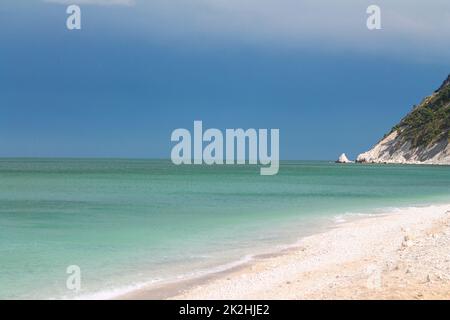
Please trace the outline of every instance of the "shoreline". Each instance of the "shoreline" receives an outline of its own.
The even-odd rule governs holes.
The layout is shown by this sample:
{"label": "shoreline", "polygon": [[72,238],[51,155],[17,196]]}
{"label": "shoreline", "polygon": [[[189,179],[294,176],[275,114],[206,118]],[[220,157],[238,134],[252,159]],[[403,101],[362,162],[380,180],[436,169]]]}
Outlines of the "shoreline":
{"label": "shoreline", "polygon": [[361,161],[355,160],[350,162],[351,163],[365,165],[373,165],[371,164],[378,165],[407,165],[428,166],[450,166],[450,163],[446,162],[438,162],[416,161],[401,161],[385,160],[373,161],[375,160],[369,161]]}
{"label": "shoreline", "polygon": [[450,257],[447,252],[450,245],[450,204],[438,204],[424,207],[412,207],[400,209],[395,212],[359,218],[351,221],[338,224],[326,231],[302,238],[297,242],[277,252],[253,256],[250,260],[225,270],[188,279],[163,283],[136,290],[114,298],[117,299],[307,299],[450,299]]}

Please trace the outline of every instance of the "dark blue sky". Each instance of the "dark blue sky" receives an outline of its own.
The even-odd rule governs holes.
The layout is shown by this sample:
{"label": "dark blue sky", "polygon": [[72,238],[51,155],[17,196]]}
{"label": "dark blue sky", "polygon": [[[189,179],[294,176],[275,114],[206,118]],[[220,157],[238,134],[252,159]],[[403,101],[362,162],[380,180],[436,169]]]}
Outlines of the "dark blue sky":
{"label": "dark blue sky", "polygon": [[[405,36],[395,28],[389,34],[389,19],[382,30],[371,32],[366,29],[364,5],[359,4],[363,14],[354,18],[343,16],[349,25],[337,25],[337,32],[331,33],[319,25],[309,33],[289,35],[286,31],[304,26],[294,26],[284,29],[277,27],[285,11],[277,12],[277,21],[255,20],[259,31],[251,30],[252,22],[229,21],[230,25],[218,23],[220,18],[208,20],[210,8],[201,8],[193,11],[161,7],[159,13],[138,1],[131,6],[82,5],[82,31],[68,31],[65,27],[65,5],[26,0],[18,5],[8,0],[0,8],[0,156],[69,157],[169,157],[171,148],[170,133],[178,127],[192,128],[193,120],[203,120],[204,127],[227,128],[280,128],[280,154],[282,159],[334,159],[344,151],[352,158],[372,145],[426,95],[438,87],[450,71],[449,51],[442,51],[442,43],[423,43],[419,36]],[[349,35],[356,25],[362,29]]]}

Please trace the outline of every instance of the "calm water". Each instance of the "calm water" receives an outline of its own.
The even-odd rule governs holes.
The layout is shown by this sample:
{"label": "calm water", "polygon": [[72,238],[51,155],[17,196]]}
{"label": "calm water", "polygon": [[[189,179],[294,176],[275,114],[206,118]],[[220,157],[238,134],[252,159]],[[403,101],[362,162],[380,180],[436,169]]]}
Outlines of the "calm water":
{"label": "calm water", "polygon": [[[135,285],[207,272],[250,255],[271,250],[277,246],[290,243],[333,222],[336,216],[364,213],[375,213],[395,207],[445,202],[450,202],[450,167],[381,165],[338,165],[326,162],[283,162],[278,176],[260,176],[257,166],[174,166],[169,161],[147,160],[102,160],[2,159],[0,163],[0,298],[57,298],[78,296],[87,297],[108,297]],[[66,267],[77,264],[82,270],[82,291],[76,294],[66,289]]]}

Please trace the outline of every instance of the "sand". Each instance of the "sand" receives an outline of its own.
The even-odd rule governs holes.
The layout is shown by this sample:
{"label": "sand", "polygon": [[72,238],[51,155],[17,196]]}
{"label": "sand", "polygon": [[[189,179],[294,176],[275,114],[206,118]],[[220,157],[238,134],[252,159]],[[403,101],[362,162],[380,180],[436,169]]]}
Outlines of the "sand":
{"label": "sand", "polygon": [[434,205],[436,206],[401,209],[394,213],[343,223],[328,231],[304,238],[290,248],[276,254],[257,257],[246,265],[206,277],[135,292],[120,298],[133,299],[286,299],[450,299],[450,205]]}

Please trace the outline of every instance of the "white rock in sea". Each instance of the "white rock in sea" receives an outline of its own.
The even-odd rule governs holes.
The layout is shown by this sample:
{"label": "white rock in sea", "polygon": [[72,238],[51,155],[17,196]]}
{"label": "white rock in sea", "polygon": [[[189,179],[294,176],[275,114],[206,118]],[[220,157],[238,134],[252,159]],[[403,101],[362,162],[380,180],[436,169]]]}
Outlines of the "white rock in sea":
{"label": "white rock in sea", "polygon": [[346,153],[342,153],[336,162],[337,163],[350,163],[353,162],[349,160],[345,154]]}

